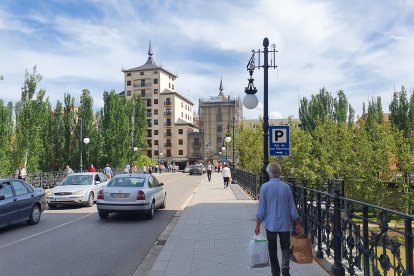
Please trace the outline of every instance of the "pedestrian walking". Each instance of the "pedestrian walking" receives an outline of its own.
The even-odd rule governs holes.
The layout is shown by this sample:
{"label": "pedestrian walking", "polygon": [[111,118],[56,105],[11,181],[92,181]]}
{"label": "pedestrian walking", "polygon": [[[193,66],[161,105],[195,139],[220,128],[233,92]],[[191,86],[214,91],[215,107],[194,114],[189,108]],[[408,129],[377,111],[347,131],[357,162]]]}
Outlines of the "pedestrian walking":
{"label": "pedestrian walking", "polygon": [[90,164],[90,167],[88,168],[88,172],[96,172],[96,170],[93,164]]}
{"label": "pedestrian walking", "polygon": [[131,165],[127,164],[126,165],[124,168],[123,172],[125,173],[129,173],[130,171],[130,166]]}
{"label": "pedestrian walking", "polygon": [[16,171],[15,178],[20,179],[24,181],[26,180],[26,176],[27,176],[26,170],[23,165],[23,164],[20,163],[18,166],[18,169]]}
{"label": "pedestrian walking", "polygon": [[[256,218],[257,218],[255,232],[257,236],[260,232],[260,226],[262,221],[264,221],[268,243],[268,248],[271,267],[271,272],[273,276],[280,275],[281,270],[283,276],[289,276],[290,248],[290,230],[293,221],[295,224],[295,232],[299,234],[302,230],[300,223],[299,217],[290,187],[280,179],[281,172],[281,168],[279,164],[272,163],[267,166],[266,171],[271,179],[260,187],[260,192],[259,203]],[[277,235],[279,237],[282,255],[282,264],[280,268],[277,256]]]}
{"label": "pedestrian walking", "polygon": [[65,170],[64,169],[63,173],[65,177],[68,175],[73,173],[72,167],[71,169],[69,165],[66,165]]}
{"label": "pedestrian walking", "polygon": [[131,167],[131,173],[137,173],[137,168],[135,164],[132,164]]}
{"label": "pedestrian walking", "polygon": [[222,170],[222,174],[224,182],[224,188],[227,188],[228,187],[231,176],[231,172],[229,167],[226,165],[228,164],[224,164],[224,166]]}
{"label": "pedestrian walking", "polygon": [[212,165],[210,161],[209,161],[207,165],[207,175],[209,183],[211,180],[211,176],[213,169],[214,171],[214,166]]}
{"label": "pedestrian walking", "polygon": [[112,177],[112,173],[113,174],[112,170],[109,166],[109,164],[106,164],[106,166],[103,170],[103,174],[109,179],[113,178]]}

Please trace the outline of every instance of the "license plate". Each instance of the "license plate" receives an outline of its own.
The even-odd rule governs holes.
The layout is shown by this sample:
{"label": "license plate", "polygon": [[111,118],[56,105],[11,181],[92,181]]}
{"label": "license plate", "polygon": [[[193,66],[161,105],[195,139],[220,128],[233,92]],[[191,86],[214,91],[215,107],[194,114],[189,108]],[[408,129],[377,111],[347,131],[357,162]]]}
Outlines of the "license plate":
{"label": "license plate", "polygon": [[70,198],[55,198],[55,201],[71,201]]}
{"label": "license plate", "polygon": [[112,193],[111,196],[113,198],[127,198],[131,195],[128,193]]}

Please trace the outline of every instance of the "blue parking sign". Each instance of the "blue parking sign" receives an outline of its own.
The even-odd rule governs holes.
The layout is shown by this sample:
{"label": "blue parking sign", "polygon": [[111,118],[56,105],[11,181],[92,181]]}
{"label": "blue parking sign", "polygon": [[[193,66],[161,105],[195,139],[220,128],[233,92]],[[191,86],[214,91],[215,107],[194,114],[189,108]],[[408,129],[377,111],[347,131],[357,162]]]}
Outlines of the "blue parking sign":
{"label": "blue parking sign", "polygon": [[269,129],[269,152],[270,156],[290,156],[290,126],[270,126]]}

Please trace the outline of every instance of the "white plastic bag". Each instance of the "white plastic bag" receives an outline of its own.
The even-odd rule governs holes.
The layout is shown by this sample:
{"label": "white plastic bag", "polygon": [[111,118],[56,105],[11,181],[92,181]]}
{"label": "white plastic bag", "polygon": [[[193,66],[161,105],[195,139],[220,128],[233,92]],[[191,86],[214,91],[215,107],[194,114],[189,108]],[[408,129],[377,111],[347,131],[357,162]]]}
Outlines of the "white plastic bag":
{"label": "white plastic bag", "polygon": [[249,268],[253,268],[264,267],[269,265],[268,244],[268,242],[266,238],[259,234],[260,235],[255,235],[250,239],[247,250],[248,258],[248,266]]}

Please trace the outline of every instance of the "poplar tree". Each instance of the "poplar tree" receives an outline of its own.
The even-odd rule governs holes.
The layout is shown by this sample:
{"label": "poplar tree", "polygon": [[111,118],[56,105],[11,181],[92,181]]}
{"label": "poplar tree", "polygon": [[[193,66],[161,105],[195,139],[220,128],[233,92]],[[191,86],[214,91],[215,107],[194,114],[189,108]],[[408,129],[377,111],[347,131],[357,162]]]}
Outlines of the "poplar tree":
{"label": "poplar tree", "polygon": [[13,146],[14,142],[13,137],[14,124],[13,119],[13,105],[10,101],[5,107],[3,100],[0,99],[0,159],[0,175],[7,176],[12,170],[12,166],[15,166],[15,164],[11,164],[11,160],[13,160],[12,154]]}

